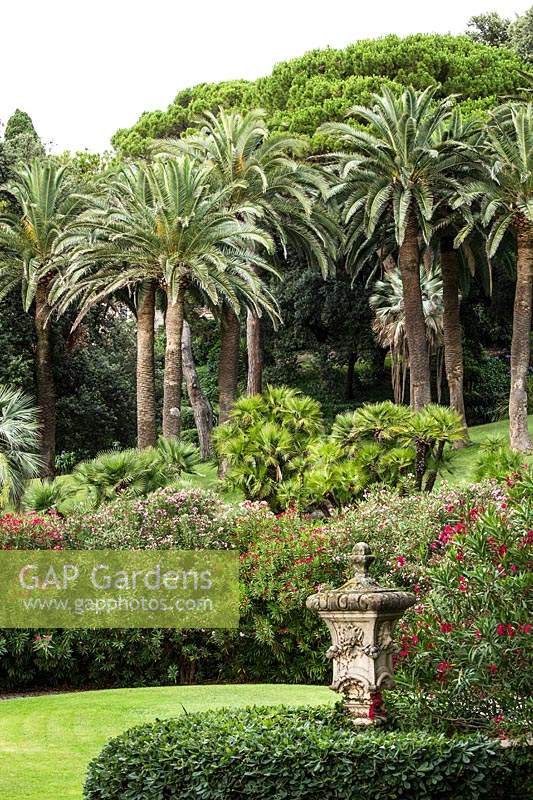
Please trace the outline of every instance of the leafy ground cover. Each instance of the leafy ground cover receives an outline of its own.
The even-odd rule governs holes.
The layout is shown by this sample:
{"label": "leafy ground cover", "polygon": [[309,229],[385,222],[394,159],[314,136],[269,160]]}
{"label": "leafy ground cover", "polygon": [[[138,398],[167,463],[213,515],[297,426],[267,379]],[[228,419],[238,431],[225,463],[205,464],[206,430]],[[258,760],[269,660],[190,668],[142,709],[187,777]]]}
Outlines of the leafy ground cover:
{"label": "leafy ground cover", "polygon": [[135,725],[151,721],[209,709],[255,705],[310,705],[333,704],[338,698],[325,687],[292,685],[210,685],[127,689],[26,697],[0,701],[0,800],[80,800],[86,767],[89,761],[96,756],[108,739]]}

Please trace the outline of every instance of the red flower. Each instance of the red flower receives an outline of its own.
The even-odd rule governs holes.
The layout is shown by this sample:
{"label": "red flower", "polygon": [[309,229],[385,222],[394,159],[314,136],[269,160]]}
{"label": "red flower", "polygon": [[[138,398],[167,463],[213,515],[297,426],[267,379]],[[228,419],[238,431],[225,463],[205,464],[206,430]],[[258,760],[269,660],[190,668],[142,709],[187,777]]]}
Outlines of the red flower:
{"label": "red flower", "polygon": [[440,676],[444,676],[453,666],[452,664],[446,661],[442,661],[437,664],[437,671]]}
{"label": "red flower", "polygon": [[466,579],[465,576],[460,576],[459,581],[459,590],[462,591],[467,591],[468,587],[468,584]]}
{"label": "red flower", "polygon": [[370,720],[374,720],[377,714],[383,710],[383,703],[381,695],[378,691],[372,697],[371,703],[369,709],[368,716]]}
{"label": "red flower", "polygon": [[481,631],[478,629],[476,629],[474,633],[477,639],[481,639],[482,637]]}
{"label": "red flower", "polygon": [[497,665],[494,663],[492,663],[488,665],[488,669],[491,674],[493,675],[497,673],[498,669]]}
{"label": "red flower", "polygon": [[522,633],[527,634],[531,633],[532,629],[533,631],[533,627],[530,623],[526,623],[522,625],[520,629]]}
{"label": "red flower", "polygon": [[504,544],[502,544],[498,549],[498,554],[499,552],[500,557],[505,557],[505,556],[507,552],[507,546]]}
{"label": "red flower", "polygon": [[406,558],[403,556],[399,556],[396,560],[398,568],[404,566],[406,562]]}
{"label": "red flower", "polygon": [[499,636],[503,636],[506,635],[506,626],[500,623],[497,627],[497,632]]}
{"label": "red flower", "polygon": [[451,623],[443,622],[444,623],[440,623],[440,631],[443,633],[451,633],[453,629],[453,627]]}

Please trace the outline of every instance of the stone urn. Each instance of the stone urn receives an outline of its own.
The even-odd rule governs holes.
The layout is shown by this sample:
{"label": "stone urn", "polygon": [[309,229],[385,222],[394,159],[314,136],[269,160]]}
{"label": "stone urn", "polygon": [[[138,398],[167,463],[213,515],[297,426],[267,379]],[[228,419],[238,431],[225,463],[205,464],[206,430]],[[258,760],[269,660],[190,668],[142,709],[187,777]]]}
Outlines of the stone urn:
{"label": "stone urn", "polygon": [[367,543],[361,542],[355,545],[351,556],[354,576],[341,587],[311,595],[306,602],[307,608],[317,612],[329,628],[333,644],[325,655],[333,661],[333,678],[332,689],[345,695],[345,707],[356,725],[379,725],[385,719],[381,701],[381,689],[393,687],[393,632],[395,624],[405,611],[417,601],[413,593],[381,587],[367,572],[374,558]]}

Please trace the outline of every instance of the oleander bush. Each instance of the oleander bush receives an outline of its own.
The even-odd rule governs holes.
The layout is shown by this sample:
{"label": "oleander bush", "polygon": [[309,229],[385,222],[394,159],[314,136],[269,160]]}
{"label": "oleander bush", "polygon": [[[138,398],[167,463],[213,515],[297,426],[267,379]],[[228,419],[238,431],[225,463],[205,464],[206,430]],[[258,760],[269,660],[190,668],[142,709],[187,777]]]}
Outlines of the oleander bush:
{"label": "oleander bush", "polygon": [[388,702],[400,724],[446,731],[483,729],[504,737],[533,729],[533,701],[531,695],[531,678],[533,668],[533,470],[509,481],[506,493],[500,490],[489,503],[466,507],[448,504],[449,519],[429,546],[433,554],[423,571],[424,584],[419,603],[400,622],[401,634],[397,668],[398,691],[390,693]]}
{"label": "oleander bush", "polygon": [[110,741],[89,767],[84,794],[85,800],[141,800],[158,797],[168,800],[225,800],[244,797],[254,800],[311,800],[360,800],[365,797],[374,800],[477,800],[481,798],[515,800],[525,797],[531,770],[528,747],[504,748],[482,736],[447,737],[423,732],[400,733],[394,732],[357,731],[339,708],[291,709],[278,707],[236,710],[224,710],[192,714],[135,728]]}
{"label": "oleander bush", "polygon": [[1,547],[168,548],[238,548],[241,561],[241,623],[238,631],[112,631],[104,638],[99,631],[0,631],[0,687],[148,685],[158,683],[203,681],[328,682],[330,666],[324,657],[330,639],[319,617],[305,609],[305,598],[322,586],[341,584],[349,574],[349,555],[355,541],[368,540],[376,557],[371,571],[385,584],[415,591],[419,603],[398,632],[398,680],[401,690],[386,699],[391,717],[406,725],[449,730],[480,729],[495,733],[519,732],[529,725],[530,707],[523,700],[528,694],[527,677],[533,670],[531,623],[533,591],[531,587],[533,473],[525,472],[498,486],[494,481],[456,489],[442,488],[438,493],[406,495],[379,487],[372,488],[358,505],[332,517],[315,517],[291,511],[274,514],[264,501],[228,505],[216,495],[202,490],[162,489],[141,500],[120,499],[92,513],[61,518],[56,515],[11,515],[0,519]]}

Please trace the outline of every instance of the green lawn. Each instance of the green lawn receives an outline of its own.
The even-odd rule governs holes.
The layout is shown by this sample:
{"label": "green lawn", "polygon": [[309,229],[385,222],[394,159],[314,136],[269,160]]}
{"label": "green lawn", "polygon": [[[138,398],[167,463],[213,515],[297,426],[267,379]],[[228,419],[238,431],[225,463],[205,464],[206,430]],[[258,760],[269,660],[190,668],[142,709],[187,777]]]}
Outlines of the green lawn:
{"label": "green lawn", "polygon": [[[474,481],[474,474],[477,461],[479,454],[479,445],[482,440],[491,436],[497,436],[501,437],[508,443],[509,422],[507,418],[498,422],[472,427],[469,429],[470,437],[472,441],[472,445],[459,451],[455,457],[453,463],[453,471],[451,475],[444,476],[448,482],[452,484],[467,483]],[[529,418],[529,428],[533,436],[533,414]],[[533,457],[524,457],[525,462],[533,463]]]}
{"label": "green lawn", "polygon": [[0,701],[0,800],[80,800],[86,767],[109,738],[135,725],[158,718],[168,718],[182,713],[231,706],[287,704],[291,705],[335,703],[337,696],[323,686],[257,685],[221,685],[109,690],[29,697]]}

